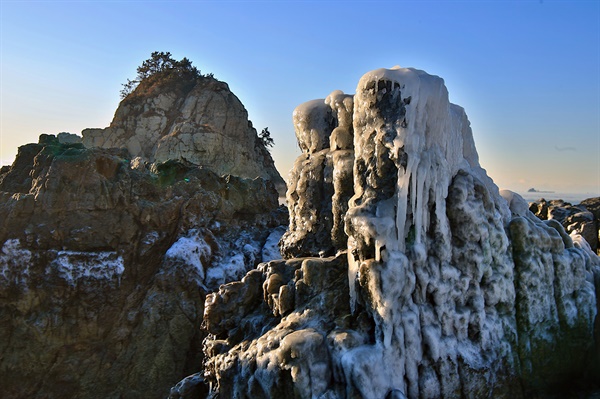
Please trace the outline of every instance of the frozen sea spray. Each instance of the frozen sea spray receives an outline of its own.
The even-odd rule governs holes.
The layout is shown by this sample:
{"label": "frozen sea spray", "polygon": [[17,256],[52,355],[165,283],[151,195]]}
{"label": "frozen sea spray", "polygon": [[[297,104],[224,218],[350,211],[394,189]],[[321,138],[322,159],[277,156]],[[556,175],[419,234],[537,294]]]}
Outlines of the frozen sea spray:
{"label": "frozen sea spray", "polygon": [[[335,91],[326,99],[302,104],[293,115],[302,152],[292,172],[288,192],[290,227],[280,243],[285,260],[266,263],[240,281],[223,286],[209,300],[205,317],[213,328],[204,348],[208,356],[206,376],[221,397],[374,398],[493,398],[524,397],[567,386],[574,376],[583,376],[593,346],[596,293],[593,282],[600,278],[599,259],[583,245],[575,245],[559,224],[537,221],[517,194],[499,191],[480,164],[465,109],[450,103],[443,80],[419,70],[396,67],[369,72],[360,80],[354,97]],[[343,224],[344,236],[333,234]]]}

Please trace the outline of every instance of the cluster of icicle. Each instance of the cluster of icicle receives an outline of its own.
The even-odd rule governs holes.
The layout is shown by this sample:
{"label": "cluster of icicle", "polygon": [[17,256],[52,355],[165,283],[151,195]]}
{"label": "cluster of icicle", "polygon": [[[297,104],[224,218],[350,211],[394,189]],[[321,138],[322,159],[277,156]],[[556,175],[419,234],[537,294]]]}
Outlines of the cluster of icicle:
{"label": "cluster of icicle", "polygon": [[[453,177],[462,169],[477,177],[494,192],[498,190],[480,167],[469,123],[464,110],[448,102],[448,93],[442,79],[419,70],[396,67],[391,69],[381,69],[365,74],[359,82],[354,100],[354,196],[350,199],[346,222],[348,237],[349,283],[352,309],[356,309],[358,297],[363,298],[362,306],[370,309],[376,324],[375,345],[349,351],[346,356],[353,380],[361,377],[365,369],[380,376],[380,381],[362,383],[363,397],[383,397],[388,392],[400,392],[411,397],[426,397],[443,396],[460,384],[458,358],[477,364],[482,342],[465,345],[472,314],[478,313],[464,302],[464,309],[455,309],[455,302],[459,295],[469,296],[465,288],[454,294],[452,286],[460,280],[460,272],[449,266],[452,256],[451,230],[447,215],[446,200]],[[494,210],[498,228],[510,214],[505,202],[496,194],[497,203],[504,203]],[[433,260],[432,242],[426,238],[428,233],[435,235],[435,255]],[[448,381],[441,381],[436,369],[449,373]],[[427,304],[428,295],[446,303]],[[381,367],[365,364],[365,351],[370,352],[368,364],[385,365]],[[503,331],[497,331],[495,339],[500,339]],[[433,225],[437,232],[429,232]],[[481,327],[485,320],[478,320]]]}
{"label": "cluster of icicle", "polygon": [[[509,192],[501,193],[479,164],[470,125],[464,110],[448,101],[448,93],[442,79],[419,70],[396,67],[368,72],[360,80],[354,97],[336,90],[323,100],[310,101],[297,107],[293,117],[301,154],[291,172],[287,195],[291,223],[280,244],[286,262],[264,264],[262,291],[257,294],[280,319],[263,321],[251,314],[244,319],[261,331],[259,338],[237,344],[229,352],[213,356],[215,381],[221,377],[222,397],[237,397],[237,392],[263,392],[262,397],[280,397],[282,392],[293,392],[302,398],[340,399],[345,398],[508,398],[546,387],[546,381],[564,379],[580,371],[591,343],[596,309],[594,274],[600,282],[600,260],[564,233],[560,224],[538,221],[520,196]],[[337,283],[346,266],[336,269],[347,258],[348,285],[305,296],[310,287],[317,289],[316,280],[329,276]],[[230,301],[241,287],[248,292],[258,291],[249,282],[257,273],[238,286],[223,287],[222,301]]]}
{"label": "cluster of icicle", "polygon": [[[450,237],[446,215],[445,202],[452,177],[461,169],[468,170],[477,176],[494,192],[499,191],[480,166],[469,122],[463,108],[449,102],[447,90],[442,79],[420,70],[396,67],[389,69],[379,69],[365,74],[360,80],[355,98],[354,124],[355,134],[355,194],[350,201],[350,210],[348,214],[352,227],[349,243],[349,267],[350,288],[355,302],[354,286],[358,273],[359,261],[353,254],[356,244],[356,235],[367,242],[374,241],[376,261],[384,260],[392,254],[399,256],[407,250],[407,237],[411,242],[411,250],[421,257],[427,256],[423,244],[430,222],[429,202],[434,202],[436,216],[445,237]],[[362,161],[367,170],[357,170],[356,165]],[[381,198],[381,191],[393,193],[389,198]],[[502,216],[509,217],[508,210],[504,207]],[[395,172],[394,179],[389,179],[390,170]],[[385,102],[382,96],[389,96]],[[381,187],[386,184],[394,187]]]}

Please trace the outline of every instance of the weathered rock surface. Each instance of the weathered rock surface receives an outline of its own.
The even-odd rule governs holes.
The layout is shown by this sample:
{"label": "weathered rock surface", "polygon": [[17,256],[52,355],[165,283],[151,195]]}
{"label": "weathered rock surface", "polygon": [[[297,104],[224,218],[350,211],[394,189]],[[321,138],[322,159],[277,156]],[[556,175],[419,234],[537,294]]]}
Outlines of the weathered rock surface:
{"label": "weathered rock surface", "polygon": [[78,143],[62,144],[54,136],[42,135],[39,143],[22,146],[13,165],[0,173],[0,361],[0,398],[165,398],[175,382],[201,368],[202,342],[206,334],[201,328],[205,295],[223,283],[239,279],[262,260],[262,248],[273,229],[287,220],[285,212],[278,211],[278,195],[271,181],[220,175],[178,160],[148,165],[132,159],[126,150],[93,148],[88,150]]}
{"label": "weathered rock surface", "polygon": [[[578,234],[567,235],[561,223],[536,219],[521,196],[507,191],[500,192],[480,165],[465,110],[450,103],[443,80],[419,70],[398,68],[372,71],[361,78],[354,98],[334,92],[327,101],[317,100],[296,108],[294,120],[302,154],[294,168],[287,197],[290,214],[290,229],[280,242],[287,259],[263,264],[239,281],[230,283],[207,297],[204,320],[209,335],[204,343],[205,361],[204,379],[196,387],[212,387],[206,397],[215,398],[461,398],[499,398],[530,397],[570,390],[577,379],[593,383],[600,380],[597,312],[600,287],[600,260]],[[329,200],[333,196],[348,198],[348,184],[334,185],[336,171],[346,176],[351,161],[353,184],[347,210]],[[333,236],[334,220],[343,220],[347,243]],[[351,151],[341,163],[331,161],[336,151]],[[345,114],[331,104],[353,104]],[[340,127],[346,129],[334,140],[334,132]]]}
{"label": "weathered rock surface", "polygon": [[248,118],[246,109],[225,83],[209,77],[204,77],[196,79],[162,83],[142,81],[136,89],[121,102],[109,127],[102,129],[87,129],[83,131],[83,144],[87,147],[126,148],[133,157],[141,157],[149,162],[181,159],[208,168],[218,174],[229,174],[246,178],[261,177],[272,181],[281,192],[285,192],[285,183],[276,169],[271,157]]}
{"label": "weathered rock surface", "polygon": [[568,234],[581,235],[588,243],[592,251],[598,253],[600,246],[600,197],[586,199],[576,206],[561,200],[553,200],[547,201],[543,199],[529,203],[529,208],[536,216],[542,220],[556,220],[564,227]]}
{"label": "weathered rock surface", "polygon": [[317,254],[328,256],[346,248],[347,237],[344,231],[344,216],[348,208],[348,201],[353,193],[352,169],[354,160],[352,115],[353,97],[338,90],[333,92],[324,100],[314,100],[298,106],[294,112],[294,125],[299,145],[303,152],[297,159],[289,177],[289,187],[286,195],[290,214],[290,227],[281,241],[281,252],[287,257],[299,257]]}

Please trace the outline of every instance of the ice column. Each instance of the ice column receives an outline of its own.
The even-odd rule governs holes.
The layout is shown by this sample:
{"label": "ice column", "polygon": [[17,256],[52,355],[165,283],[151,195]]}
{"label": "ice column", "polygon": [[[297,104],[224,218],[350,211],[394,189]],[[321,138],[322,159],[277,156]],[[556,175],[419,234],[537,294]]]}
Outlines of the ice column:
{"label": "ice column", "polygon": [[297,159],[290,174],[287,196],[288,207],[290,215],[290,227],[280,243],[282,254],[287,258],[292,257],[330,255],[341,249],[345,249],[347,240],[344,227],[344,216],[348,208],[348,201],[353,193],[353,128],[352,124],[353,106],[353,97],[338,90],[333,92],[325,99],[309,101],[295,108],[293,119],[298,143],[303,152]]}

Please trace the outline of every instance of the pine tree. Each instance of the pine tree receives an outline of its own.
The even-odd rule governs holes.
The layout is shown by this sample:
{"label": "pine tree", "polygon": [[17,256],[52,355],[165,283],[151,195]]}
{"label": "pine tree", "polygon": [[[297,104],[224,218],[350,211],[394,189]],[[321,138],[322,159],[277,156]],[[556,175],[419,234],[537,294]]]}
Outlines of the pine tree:
{"label": "pine tree", "polygon": [[268,147],[272,147],[274,145],[274,141],[269,132],[268,127],[265,127],[261,132],[259,136],[264,146],[268,148]]}

